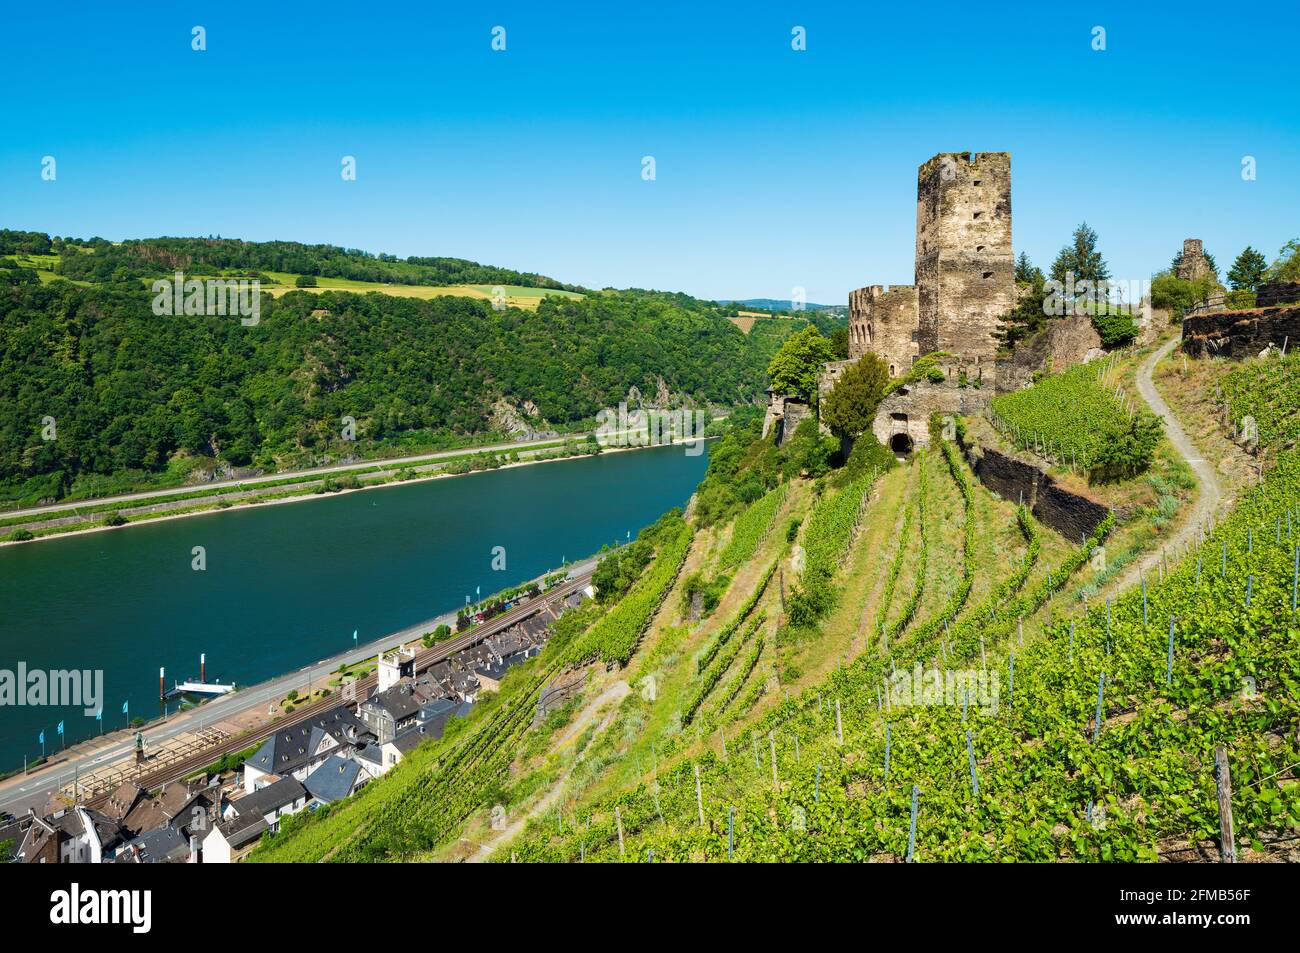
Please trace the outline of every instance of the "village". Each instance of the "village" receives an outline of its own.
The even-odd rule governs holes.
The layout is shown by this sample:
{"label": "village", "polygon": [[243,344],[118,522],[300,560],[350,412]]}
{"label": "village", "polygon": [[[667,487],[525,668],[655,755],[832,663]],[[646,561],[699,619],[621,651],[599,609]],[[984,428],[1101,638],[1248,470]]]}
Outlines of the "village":
{"label": "village", "polygon": [[[452,720],[467,717],[484,694],[497,691],[507,674],[543,651],[555,619],[592,596],[590,585],[544,602],[537,610],[419,672],[416,648],[401,646],[376,658],[376,685],[367,698],[345,689],[338,705],[276,730],[236,770],[205,772],[148,791],[133,780],[123,781],[104,797],[91,800],[56,792],[42,811],[33,810],[0,823],[0,848],[16,863],[234,863],[242,860],[289,816],[337,803],[389,772],[421,744],[442,738]],[[558,685],[538,700],[539,716],[568,697],[569,685]]]}

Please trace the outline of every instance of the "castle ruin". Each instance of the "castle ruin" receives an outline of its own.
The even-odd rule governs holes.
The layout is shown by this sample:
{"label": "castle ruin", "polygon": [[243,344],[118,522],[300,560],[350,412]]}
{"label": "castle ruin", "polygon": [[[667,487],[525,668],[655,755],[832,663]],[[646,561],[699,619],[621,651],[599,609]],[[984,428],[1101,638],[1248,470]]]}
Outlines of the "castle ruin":
{"label": "castle ruin", "polygon": [[1010,153],[940,153],[918,167],[914,285],[887,287],[875,284],[850,293],[850,360],[872,352],[888,365],[892,376],[904,375],[919,356],[937,352],[952,354],[956,365],[970,380],[979,380],[987,367],[991,376],[998,349],[998,319],[1014,308],[1016,292],[1011,234]]}
{"label": "castle ruin", "polygon": [[1188,238],[1184,240],[1182,252],[1177,261],[1176,278],[1187,281],[1195,281],[1213,272],[1208,259],[1204,252],[1201,239]]}

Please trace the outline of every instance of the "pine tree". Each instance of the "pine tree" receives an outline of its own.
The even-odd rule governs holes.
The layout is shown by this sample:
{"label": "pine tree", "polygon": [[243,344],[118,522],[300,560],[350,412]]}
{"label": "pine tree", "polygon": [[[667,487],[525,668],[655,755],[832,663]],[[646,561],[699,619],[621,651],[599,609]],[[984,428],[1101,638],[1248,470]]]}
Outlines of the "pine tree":
{"label": "pine tree", "polygon": [[1072,243],[1062,248],[1054,262],[1051,269],[1051,278],[1064,286],[1072,274],[1074,285],[1085,280],[1096,283],[1107,280],[1109,276],[1108,266],[1096,247],[1098,238],[1097,233],[1084,222],[1073,233]]}
{"label": "pine tree", "polygon": [[1232,290],[1254,292],[1263,281],[1267,267],[1267,261],[1261,253],[1248,245],[1237,257],[1227,275]]}

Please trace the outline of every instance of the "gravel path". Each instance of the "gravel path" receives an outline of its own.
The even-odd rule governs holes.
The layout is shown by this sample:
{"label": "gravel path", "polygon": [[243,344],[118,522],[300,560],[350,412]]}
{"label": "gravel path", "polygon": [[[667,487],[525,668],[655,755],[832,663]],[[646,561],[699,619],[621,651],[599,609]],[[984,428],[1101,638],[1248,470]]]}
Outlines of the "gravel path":
{"label": "gravel path", "polygon": [[1153,376],[1154,367],[1181,343],[1181,337],[1174,337],[1150,355],[1139,368],[1136,378],[1138,392],[1154,413],[1163,419],[1167,436],[1175,449],[1193,470],[1198,482],[1199,492],[1191,512],[1179,528],[1164,544],[1162,549],[1150,552],[1131,566],[1120,579],[1120,590],[1138,582],[1143,572],[1150,571],[1158,564],[1163,551],[1180,551],[1190,548],[1200,531],[1219,510],[1223,501],[1223,491],[1214,467],[1203,457],[1155,386]]}

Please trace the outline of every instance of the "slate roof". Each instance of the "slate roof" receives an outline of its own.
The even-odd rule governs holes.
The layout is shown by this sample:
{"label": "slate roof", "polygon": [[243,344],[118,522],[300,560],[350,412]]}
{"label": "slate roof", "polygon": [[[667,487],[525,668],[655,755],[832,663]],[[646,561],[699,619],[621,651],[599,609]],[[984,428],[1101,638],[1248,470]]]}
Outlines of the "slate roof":
{"label": "slate roof", "polygon": [[179,829],[171,826],[164,826],[141,835],[128,843],[125,851],[120,855],[126,862],[153,863],[176,863],[188,861],[189,849],[187,839]]}
{"label": "slate roof", "polygon": [[319,729],[330,734],[342,743],[348,741],[349,726],[356,732],[365,732],[366,728],[345,705],[340,705],[305,722],[279,730],[265,742],[246,763],[263,772],[274,774],[289,774],[307,764],[313,757],[311,743],[314,729]]}
{"label": "slate roof", "polygon": [[311,796],[324,803],[329,803],[342,799],[351,793],[362,767],[355,761],[331,755],[305,780],[305,788]]}
{"label": "slate roof", "polygon": [[271,784],[230,802],[232,809],[241,816],[253,813],[262,816],[273,813],[277,810],[290,804],[304,796],[305,788],[293,777],[283,777]]}
{"label": "slate roof", "polygon": [[262,815],[250,813],[219,822],[216,826],[233,851],[255,840],[268,830],[269,826]]}

